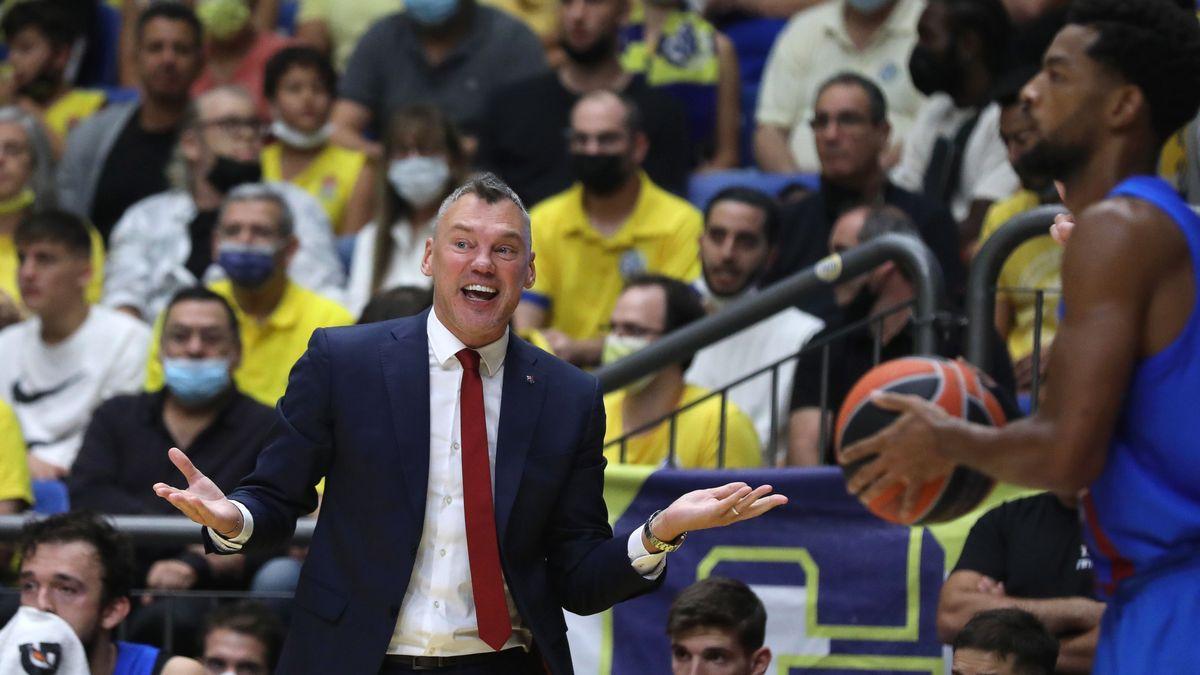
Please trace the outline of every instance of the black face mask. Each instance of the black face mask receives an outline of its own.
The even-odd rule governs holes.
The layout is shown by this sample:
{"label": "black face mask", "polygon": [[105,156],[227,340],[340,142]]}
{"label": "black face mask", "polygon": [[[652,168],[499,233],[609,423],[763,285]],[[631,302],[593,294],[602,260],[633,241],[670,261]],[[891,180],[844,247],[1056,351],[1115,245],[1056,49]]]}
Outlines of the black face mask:
{"label": "black face mask", "polygon": [[564,38],[560,38],[559,43],[564,52],[571,61],[584,67],[593,66],[604,62],[615,54],[617,46],[616,36],[602,36],[592,44],[581,49],[573,46]]}
{"label": "black face mask", "polygon": [[621,187],[628,177],[628,173],[623,165],[624,157],[618,154],[600,154],[596,155],[577,153],[572,153],[570,157],[570,164],[573,175],[580,181],[587,190],[602,195],[611,194]]}
{"label": "black face mask", "polygon": [[919,45],[915,47],[910,57],[909,68],[911,78],[914,85],[919,91],[928,96],[941,92],[953,95],[961,78],[958,63],[952,56],[956,50],[953,41],[944,54],[939,55]]}
{"label": "black face mask", "polygon": [[206,177],[209,183],[222,194],[226,194],[238,186],[243,184],[260,182],[262,175],[261,163],[257,160],[249,161],[241,161],[219,156]]}

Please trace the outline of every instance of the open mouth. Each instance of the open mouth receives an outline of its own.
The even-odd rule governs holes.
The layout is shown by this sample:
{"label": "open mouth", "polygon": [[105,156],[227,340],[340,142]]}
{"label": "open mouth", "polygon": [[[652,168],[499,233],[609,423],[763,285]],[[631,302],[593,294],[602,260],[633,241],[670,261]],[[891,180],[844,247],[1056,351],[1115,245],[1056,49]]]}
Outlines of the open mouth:
{"label": "open mouth", "polygon": [[478,284],[472,284],[466,286],[461,289],[462,294],[469,300],[473,302],[487,302],[495,298],[498,294],[498,289],[489,286]]}

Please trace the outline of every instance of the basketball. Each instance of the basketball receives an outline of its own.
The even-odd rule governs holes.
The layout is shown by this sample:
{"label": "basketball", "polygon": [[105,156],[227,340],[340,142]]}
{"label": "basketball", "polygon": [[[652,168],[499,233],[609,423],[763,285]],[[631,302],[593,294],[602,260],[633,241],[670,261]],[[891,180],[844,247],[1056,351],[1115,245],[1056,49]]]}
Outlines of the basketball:
{"label": "basketball", "polygon": [[[869,398],[875,390],[919,396],[934,403],[950,414],[977,423],[999,426],[1004,424],[1008,417],[1000,403],[972,368],[951,360],[934,357],[905,357],[880,364],[863,376],[850,391],[837,416],[834,440],[837,452],[882,430],[897,418],[899,414],[876,407]],[[909,519],[902,519],[900,515],[903,487],[897,484],[865,505],[875,515],[891,522],[907,525],[922,525],[952,520],[975,508],[989,493],[995,483],[989,476],[958,465],[952,472],[929,481],[921,486],[917,506]],[[867,458],[842,467],[847,479],[872,459]]]}

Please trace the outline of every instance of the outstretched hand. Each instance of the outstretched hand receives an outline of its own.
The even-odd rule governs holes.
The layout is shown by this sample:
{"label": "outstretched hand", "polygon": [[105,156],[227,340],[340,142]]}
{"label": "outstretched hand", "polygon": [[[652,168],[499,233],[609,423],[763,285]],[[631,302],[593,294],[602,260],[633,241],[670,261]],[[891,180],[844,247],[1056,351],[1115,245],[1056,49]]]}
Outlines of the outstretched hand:
{"label": "outstretched hand", "polygon": [[722,486],[692,491],[681,496],[659,514],[655,521],[653,529],[654,535],[664,541],[670,541],[687,532],[724,526],[757,517],[772,509],[787,503],[787,496],[772,493],[772,485],[763,485],[753,489],[744,482],[734,482]]}
{"label": "outstretched hand", "polygon": [[186,516],[194,522],[208,527],[223,536],[234,537],[241,532],[243,523],[240,511],[224,494],[216,484],[195,467],[185,453],[176,448],[172,448],[167,452],[170,459],[189,483],[185,491],[163,483],[156,483],[153,487],[156,494],[165,499]]}

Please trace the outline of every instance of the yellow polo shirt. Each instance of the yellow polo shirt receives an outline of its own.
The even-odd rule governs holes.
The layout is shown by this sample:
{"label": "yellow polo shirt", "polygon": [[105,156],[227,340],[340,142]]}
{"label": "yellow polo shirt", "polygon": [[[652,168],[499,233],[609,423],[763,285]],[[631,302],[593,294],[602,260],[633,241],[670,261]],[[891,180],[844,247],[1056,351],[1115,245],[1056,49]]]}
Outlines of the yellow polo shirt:
{"label": "yellow polo shirt", "polygon": [[[325,211],[336,234],[344,234],[343,218],[345,210],[366,160],[364,153],[328,143],[298,175],[287,181],[306,191],[318,201]],[[264,181],[284,181],[282,174],[282,145],[274,143],[262,150],[261,157],[263,177]]]}
{"label": "yellow polo shirt", "polygon": [[[1013,323],[1006,340],[1012,360],[1018,360],[1032,354],[1034,328],[1036,313],[1036,297],[1034,293],[1007,289],[1037,289],[1054,290],[1044,295],[1042,326],[1042,342],[1047,345],[1053,338],[1058,324],[1058,308],[1061,297],[1061,284],[1062,248],[1047,234],[1027,241],[1016,248],[1005,262],[997,280],[997,296],[1006,298],[1014,309]],[[1037,194],[1028,190],[1022,190],[1007,199],[994,203],[987,212],[980,236],[981,244],[1002,225],[1012,218],[1039,205]]]}
{"label": "yellow polo shirt", "polygon": [[17,418],[9,405],[0,399],[0,500],[20,499],[29,504],[33,503],[31,481],[26,454],[27,450]]}
{"label": "yellow polo shirt", "polygon": [[[352,324],[354,320],[350,313],[338,303],[289,281],[279,305],[264,321],[260,322],[244,314],[234,299],[231,282],[224,280],[210,285],[211,290],[225,298],[233,308],[239,322],[242,347],[241,363],[234,375],[234,380],[241,391],[266,405],[274,406],[286,389],[288,376],[293,365],[305,351],[312,333],[318,328]],[[155,326],[147,367],[147,390],[159,390],[163,384],[163,375],[159,355],[162,320],[161,315]]]}
{"label": "yellow polo shirt", "polygon": [[[0,235],[0,290],[19,303],[21,299],[17,279],[19,264],[16,246],[10,235]],[[99,302],[103,286],[103,275],[105,263],[105,249],[102,237],[96,229],[89,225],[89,233],[91,240],[91,254],[92,276],[85,292],[87,301],[92,305]]]}
{"label": "yellow polo shirt", "polygon": [[534,287],[523,295],[523,299],[547,309],[549,318],[547,325],[575,339],[586,339],[600,335],[624,286],[625,278],[640,272],[658,273],[690,283],[700,274],[699,241],[702,230],[702,215],[690,204],[658,187],[642,172],[640,193],[632,214],[615,234],[606,238],[592,227],[583,207],[583,191],[580,183],[538,204],[531,212],[533,243],[537,276]]}
{"label": "yellow polo shirt", "polygon": [[83,89],[73,89],[47,108],[44,117],[46,126],[59,137],[65,139],[72,128],[104,106],[107,97],[103,91]]}
{"label": "yellow polo shirt", "polygon": [[[680,468],[716,468],[721,419],[721,396],[713,396],[679,414],[676,421],[676,465]],[[728,399],[725,412],[726,436],[724,468],[759,467],[762,463],[760,445],[753,423],[732,401]],[[666,420],[649,431],[626,441],[626,464],[661,465],[666,461],[670,448],[670,422]],[[623,418],[624,389],[605,395],[606,426],[604,455],[611,465],[621,463],[621,446],[615,442],[625,434]],[[695,385],[686,385],[678,408],[709,395],[712,391]]]}

